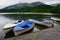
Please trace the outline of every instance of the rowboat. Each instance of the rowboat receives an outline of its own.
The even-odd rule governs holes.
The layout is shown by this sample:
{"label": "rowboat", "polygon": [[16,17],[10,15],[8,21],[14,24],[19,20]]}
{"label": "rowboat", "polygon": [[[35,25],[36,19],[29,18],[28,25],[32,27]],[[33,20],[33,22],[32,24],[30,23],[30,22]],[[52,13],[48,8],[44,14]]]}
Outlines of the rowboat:
{"label": "rowboat", "polygon": [[3,28],[4,32],[7,33],[15,27],[15,25],[20,24],[24,22],[24,20],[20,20],[22,21],[16,21],[9,23],[5,24]]}
{"label": "rowboat", "polygon": [[16,25],[13,29],[13,31],[15,35],[16,36],[17,36],[30,30],[33,29],[34,25],[34,22],[28,21],[26,21],[21,24]]}
{"label": "rowboat", "polygon": [[41,20],[29,19],[29,21],[34,22],[37,24],[42,25],[48,27],[52,27],[54,23],[53,20],[43,19]]}
{"label": "rowboat", "polygon": [[60,18],[52,17],[50,18],[54,20],[56,20],[54,21],[60,22]]}

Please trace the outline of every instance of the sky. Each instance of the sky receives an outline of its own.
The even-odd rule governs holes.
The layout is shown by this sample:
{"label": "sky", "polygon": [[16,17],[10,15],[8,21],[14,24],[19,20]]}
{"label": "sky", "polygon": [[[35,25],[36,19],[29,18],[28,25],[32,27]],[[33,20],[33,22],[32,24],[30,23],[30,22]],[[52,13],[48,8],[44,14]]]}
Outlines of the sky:
{"label": "sky", "polygon": [[5,7],[8,6],[13,5],[19,3],[26,3],[27,2],[28,3],[35,2],[39,1],[49,5],[57,3],[60,3],[60,0],[0,0],[0,9]]}

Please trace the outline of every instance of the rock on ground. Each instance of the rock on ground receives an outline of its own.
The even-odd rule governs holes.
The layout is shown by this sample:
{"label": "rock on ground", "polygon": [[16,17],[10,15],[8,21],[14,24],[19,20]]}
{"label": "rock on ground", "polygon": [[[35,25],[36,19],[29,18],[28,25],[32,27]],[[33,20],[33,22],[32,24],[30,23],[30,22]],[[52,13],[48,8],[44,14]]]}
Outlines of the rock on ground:
{"label": "rock on ground", "polygon": [[32,33],[27,34],[20,36],[15,37],[6,39],[4,40],[60,40],[60,25],[59,27],[60,23],[59,25],[52,28],[45,29],[41,31]]}

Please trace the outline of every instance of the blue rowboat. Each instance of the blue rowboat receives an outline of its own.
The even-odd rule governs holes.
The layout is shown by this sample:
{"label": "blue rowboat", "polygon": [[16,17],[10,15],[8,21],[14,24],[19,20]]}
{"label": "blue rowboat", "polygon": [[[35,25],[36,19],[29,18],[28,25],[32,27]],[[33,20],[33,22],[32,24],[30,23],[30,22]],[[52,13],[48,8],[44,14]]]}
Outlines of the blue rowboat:
{"label": "blue rowboat", "polygon": [[41,20],[29,19],[29,21],[34,22],[37,24],[43,25],[47,27],[52,27],[54,24],[54,20],[50,19],[43,19]]}
{"label": "blue rowboat", "polygon": [[47,19],[43,19],[38,21],[46,23],[50,24],[53,24],[55,22],[52,20]]}
{"label": "blue rowboat", "polygon": [[17,19],[16,21],[9,23],[5,24],[3,28],[4,32],[7,33],[11,30],[18,24],[20,24],[24,22],[24,20],[18,21]]}
{"label": "blue rowboat", "polygon": [[32,29],[34,25],[34,22],[26,21],[22,23],[17,25],[13,28],[13,33],[14,31],[15,36],[19,36],[18,35],[28,31]]}

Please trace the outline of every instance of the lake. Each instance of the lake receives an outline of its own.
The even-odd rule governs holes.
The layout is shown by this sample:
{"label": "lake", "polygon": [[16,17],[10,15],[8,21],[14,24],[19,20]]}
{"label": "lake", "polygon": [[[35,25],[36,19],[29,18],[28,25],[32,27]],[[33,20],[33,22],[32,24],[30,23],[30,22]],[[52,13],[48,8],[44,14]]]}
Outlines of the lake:
{"label": "lake", "polygon": [[[1,13],[0,16],[0,40],[2,40],[4,37],[5,33],[4,33],[2,28],[3,28],[4,25],[10,22],[17,20],[23,20],[34,19],[41,20],[39,19],[45,18],[49,16],[53,16],[58,17],[60,18],[60,16],[58,15],[50,15],[44,14],[46,15],[42,14],[37,13],[39,14],[33,14],[29,13],[31,14],[26,13],[22,14],[22,13],[19,14],[18,12],[17,14],[15,13],[16,14],[12,13],[11,14],[9,13],[5,14],[7,13]],[[35,29],[36,31],[36,28]]]}

